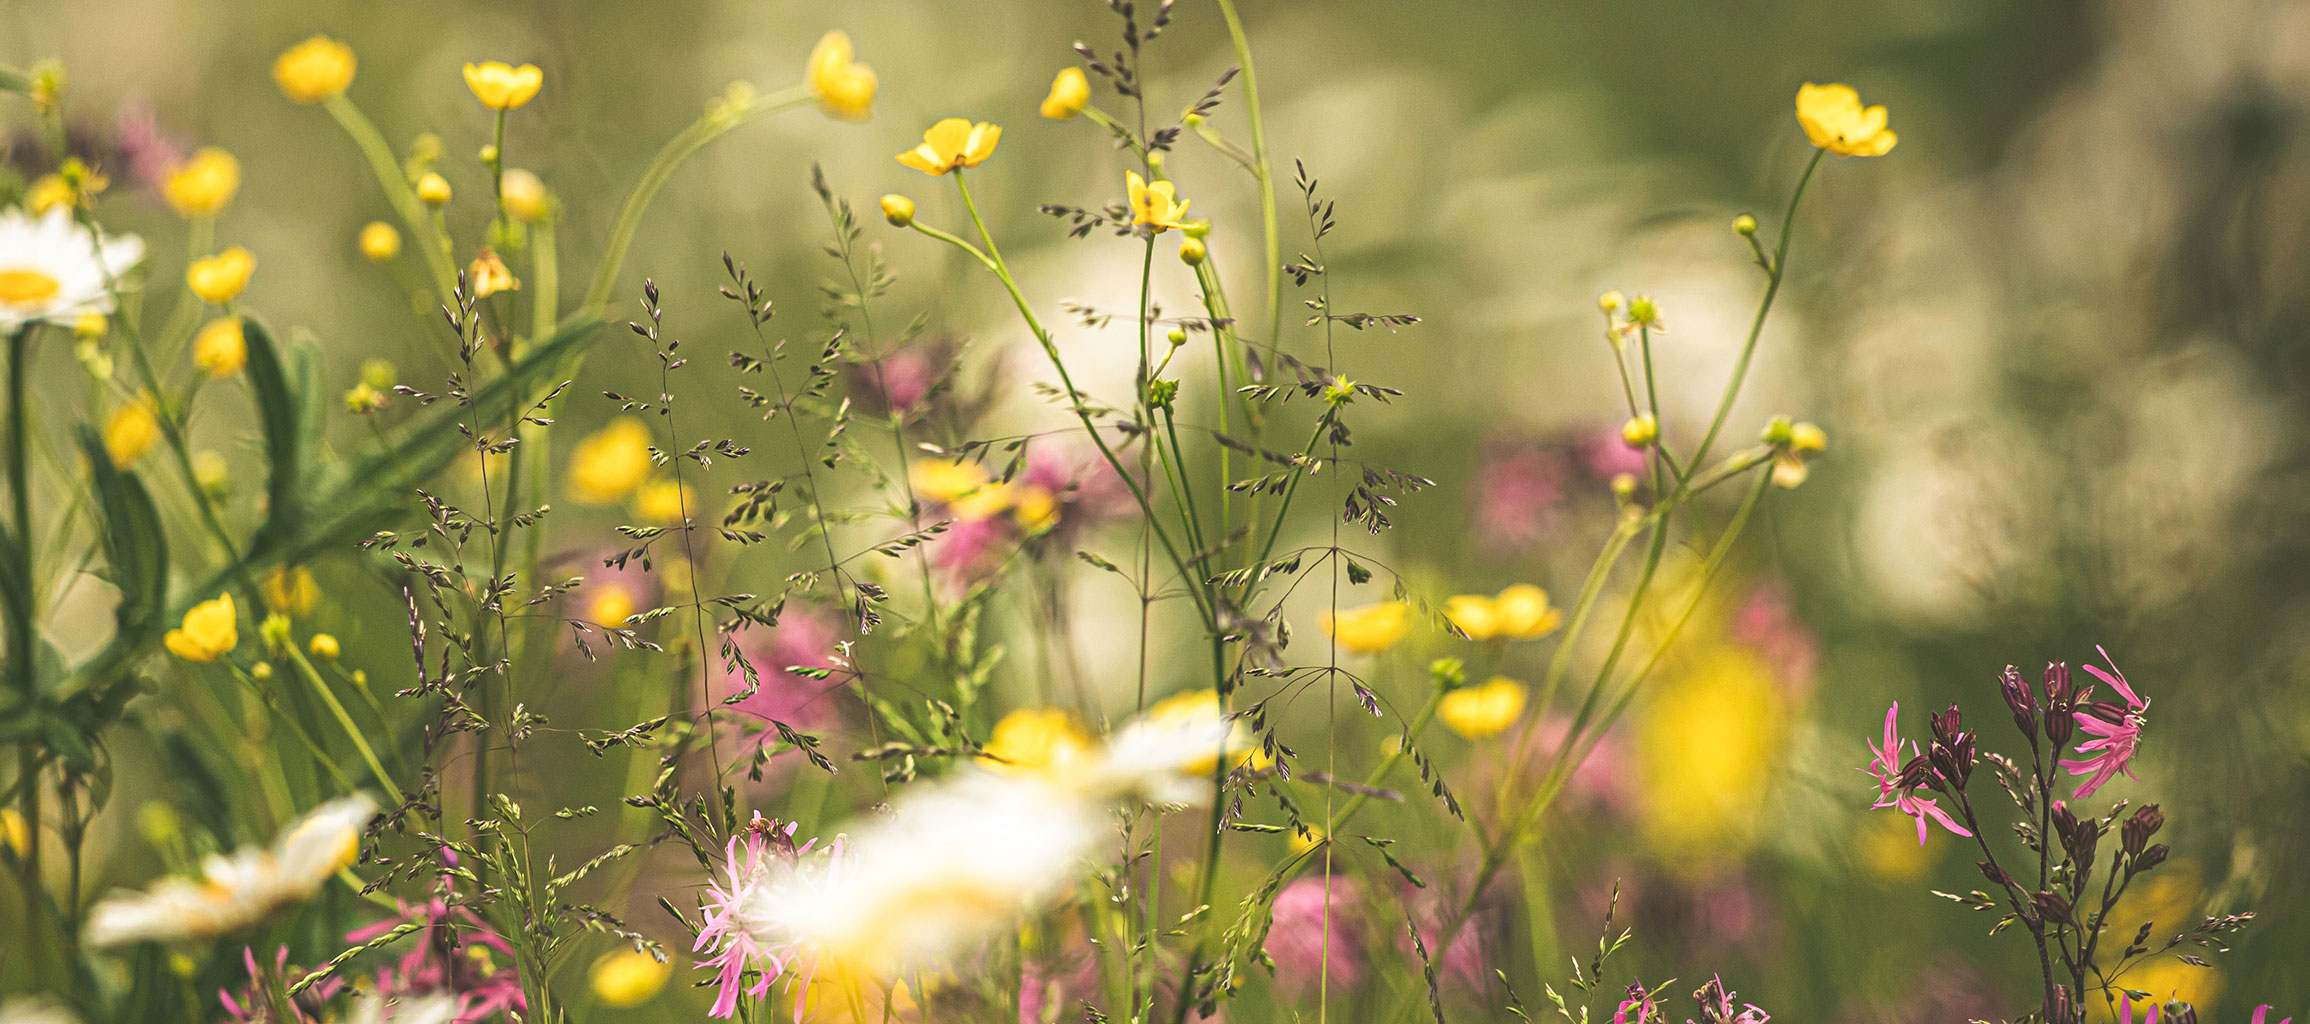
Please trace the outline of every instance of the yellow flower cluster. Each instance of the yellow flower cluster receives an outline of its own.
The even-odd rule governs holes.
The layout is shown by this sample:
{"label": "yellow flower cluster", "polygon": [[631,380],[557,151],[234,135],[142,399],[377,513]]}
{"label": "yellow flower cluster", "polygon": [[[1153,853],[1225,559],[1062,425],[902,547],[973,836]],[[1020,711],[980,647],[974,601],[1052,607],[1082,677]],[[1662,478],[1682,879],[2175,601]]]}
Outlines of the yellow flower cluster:
{"label": "yellow flower cluster", "polygon": [[1456,595],[1446,601],[1445,615],[1455,626],[1473,640],[1534,640],[1551,633],[1562,624],[1562,612],[1551,605],[1548,594],[1541,588],[1528,584],[1519,584],[1506,588],[1493,597],[1478,595]]}
{"label": "yellow flower cluster", "polygon": [[967,522],[978,522],[1008,513],[1018,527],[1030,533],[1040,532],[1056,522],[1060,510],[1056,494],[1038,485],[993,479],[980,464],[968,461],[922,460],[910,466],[910,486],[918,499],[943,505],[953,518]]}

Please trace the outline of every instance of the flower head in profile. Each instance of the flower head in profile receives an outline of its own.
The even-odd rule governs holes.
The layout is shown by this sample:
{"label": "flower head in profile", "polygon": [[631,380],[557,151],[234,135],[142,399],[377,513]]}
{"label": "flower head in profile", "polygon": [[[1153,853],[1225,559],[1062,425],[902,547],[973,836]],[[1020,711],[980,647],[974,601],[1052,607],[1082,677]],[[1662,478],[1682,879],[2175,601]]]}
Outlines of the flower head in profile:
{"label": "flower head in profile", "polygon": [[659,993],[670,979],[673,965],[661,956],[628,947],[611,951],[596,959],[589,971],[589,983],[598,1001],[605,1006],[615,1008],[631,1008],[647,1002]]}
{"label": "flower head in profile", "polygon": [[483,246],[467,269],[467,279],[472,295],[478,299],[502,292],[517,290],[521,285],[503,261],[490,246]]}
{"label": "flower head in profile", "polygon": [[356,67],[355,56],[349,44],[321,35],[316,35],[284,51],[276,60],[272,69],[273,78],[285,96],[294,102],[308,105],[322,102],[344,92],[354,78]]}
{"label": "flower head in profile", "polygon": [[268,609],[279,614],[298,616],[310,613],[317,604],[320,596],[317,581],[308,567],[301,566],[276,566],[265,574],[261,582],[260,593]]}
{"label": "flower head in profile", "polygon": [[228,593],[195,605],[184,615],[181,628],[171,630],[164,636],[164,643],[168,650],[187,661],[200,662],[214,662],[238,646],[237,615],[233,597]]}
{"label": "flower head in profile", "polygon": [[144,892],[104,899],[90,914],[85,936],[90,946],[105,947],[143,941],[169,941],[217,937],[248,929],[279,910],[312,897],[329,877],[355,862],[362,830],[377,811],[373,798],[359,793],[321,805],[285,830],[269,848],[245,847],[231,855],[211,854],[203,864],[203,879],[167,878]]}
{"label": "flower head in profile", "polygon": [[806,82],[822,111],[829,116],[845,120],[862,121],[870,117],[879,82],[872,68],[854,60],[853,44],[845,32],[835,29],[822,36],[811,52],[806,67]]}
{"label": "flower head in profile", "polygon": [[946,118],[925,131],[923,144],[898,155],[897,159],[904,165],[935,176],[978,165],[991,155],[999,141],[1001,130],[999,126],[984,122],[974,123],[964,118]]}
{"label": "flower head in profile", "polygon": [[586,505],[611,505],[621,503],[645,481],[653,467],[650,430],[640,419],[630,416],[621,416],[579,442],[573,453],[568,471],[568,489],[574,500]]}
{"label": "flower head in profile", "polygon": [[1796,100],[1797,117],[1811,142],[1821,149],[1845,156],[1880,156],[1892,150],[1897,142],[1897,135],[1887,128],[1888,114],[1883,105],[1863,107],[1855,89],[1842,84],[1818,85],[1807,83],[1800,87]]}
{"label": "flower head in profile", "polygon": [[[1931,798],[1917,795],[1914,787],[1904,784],[1905,765],[1902,742],[1897,733],[1898,702],[1890,707],[1886,717],[1882,744],[1869,744],[1873,759],[1864,770],[1873,776],[1877,782],[1879,798],[1874,808],[1893,808],[1916,819],[1920,847],[1924,844],[1928,834],[1927,819],[1938,823],[1955,835],[1967,838],[1973,834],[1958,823]],[[1906,749],[1912,760],[1917,756],[1917,746],[1911,741]]]}
{"label": "flower head in profile", "polygon": [[1472,640],[1533,640],[1553,632],[1562,622],[1561,611],[1553,607],[1545,590],[1529,584],[1518,584],[1506,588],[1493,597],[1478,595],[1456,595],[1446,601],[1445,616]]}
{"label": "flower head in profile", "polygon": [[1090,92],[1086,76],[1080,68],[1070,66],[1058,72],[1040,108],[1041,116],[1055,120],[1067,120],[1078,116],[1088,103]]}
{"label": "flower head in profile", "polygon": [[195,364],[213,379],[228,377],[241,371],[246,364],[247,348],[242,322],[238,317],[223,317],[206,324],[195,336],[192,343],[192,357]]}
{"label": "flower head in profile", "polygon": [[102,439],[109,461],[118,469],[127,469],[157,441],[161,434],[156,401],[148,391],[116,407],[108,416],[102,432]]}
{"label": "flower head in profile", "polygon": [[1127,191],[1134,225],[1147,227],[1155,233],[1184,227],[1183,217],[1189,205],[1189,201],[1176,199],[1174,183],[1166,180],[1147,183],[1135,170],[1126,174]]}
{"label": "flower head in profile", "polygon": [[1323,629],[1340,646],[1354,653],[1378,653],[1392,648],[1407,635],[1410,625],[1410,607],[1407,602],[1396,600],[1326,614],[1321,621]]}
{"label": "flower head in profile", "polygon": [[990,771],[1062,774],[1077,769],[1095,749],[1093,743],[1071,713],[1059,708],[1020,708],[1009,713],[997,723],[981,751],[980,760]]}
{"label": "flower head in profile", "polygon": [[2139,697],[2103,648],[2096,646],[2111,668],[2107,671],[2090,664],[2081,666],[2117,691],[2126,703],[2098,701],[2082,705],[2073,715],[2078,730],[2093,737],[2078,743],[2077,754],[2091,756],[2059,762],[2071,775],[2091,776],[2078,786],[2073,798],[2084,800],[2119,774],[2134,778],[2128,766],[2138,746],[2149,702]]}
{"label": "flower head in profile", "polygon": [[473,95],[487,108],[500,111],[508,111],[522,107],[536,95],[542,86],[543,71],[530,63],[516,67],[500,61],[487,61],[478,64],[468,63],[463,66],[463,77]]}
{"label": "flower head in profile", "polygon": [[222,148],[204,147],[194,153],[190,159],[170,170],[163,184],[163,193],[169,204],[181,215],[187,217],[212,216],[222,211],[235,196],[241,182],[241,168],[236,158]]}
{"label": "flower head in profile", "polygon": [[58,206],[35,218],[14,209],[0,211],[0,330],[11,331],[31,321],[71,324],[85,314],[108,314],[115,309],[111,284],[140,262],[144,252],[141,240],[129,235],[92,244],[88,230],[75,223],[69,210]]}
{"label": "flower head in profile", "polygon": [[235,245],[213,256],[196,260],[186,268],[187,287],[201,300],[212,305],[225,305],[243,293],[253,274],[256,259],[245,247]]}
{"label": "flower head in profile", "polygon": [[1736,1011],[1734,1002],[1738,995],[1724,986],[1720,978],[1712,976],[1711,980],[1695,993],[1700,1015],[1699,1024],[1766,1024],[1771,1016],[1754,1004],[1744,1004]]}
{"label": "flower head in profile", "polygon": [[1495,676],[1483,684],[1453,690],[1445,694],[1437,708],[1437,718],[1454,732],[1466,739],[1479,739],[1499,734],[1509,728],[1522,716],[1527,700],[1527,689],[1523,684],[1505,676]]}

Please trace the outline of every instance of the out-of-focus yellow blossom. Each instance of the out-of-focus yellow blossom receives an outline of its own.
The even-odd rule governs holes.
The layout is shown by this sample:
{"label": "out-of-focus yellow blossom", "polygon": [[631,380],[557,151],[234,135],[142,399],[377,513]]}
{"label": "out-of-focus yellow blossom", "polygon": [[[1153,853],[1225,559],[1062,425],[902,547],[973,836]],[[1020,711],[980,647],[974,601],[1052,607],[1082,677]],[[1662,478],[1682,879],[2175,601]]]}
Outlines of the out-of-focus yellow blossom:
{"label": "out-of-focus yellow blossom", "polygon": [[1754,826],[1782,756],[1785,710],[1770,669],[1751,653],[1731,646],[1716,646],[1696,654],[1685,669],[1659,684],[1636,726],[1634,738],[1646,836],[1670,863],[1703,871],[1754,838]]}
{"label": "out-of-focus yellow blossom", "polygon": [[976,462],[935,459],[914,462],[910,468],[910,484],[917,498],[945,505],[956,519],[969,522],[981,521],[1001,514],[1011,506],[1013,489],[993,478]]}
{"label": "out-of-focus yellow blossom", "polygon": [[637,489],[632,505],[633,512],[646,523],[656,525],[672,525],[681,523],[686,509],[694,514],[699,507],[695,490],[670,479],[653,480]]}
{"label": "out-of-focus yellow blossom", "polygon": [[366,382],[358,382],[344,394],[344,400],[348,411],[356,414],[365,415],[372,413],[388,404],[389,398],[387,394],[374,388]]}
{"label": "out-of-focus yellow blossom", "polygon": [[1022,708],[1011,712],[997,723],[982,750],[981,762],[994,771],[1059,775],[1084,759],[1094,748],[1094,743],[1069,712],[1056,708]]}
{"label": "out-of-focus yellow blossom", "polygon": [[1616,312],[1625,304],[1625,298],[1622,292],[1615,290],[1608,290],[1599,296],[1597,303],[1599,310],[1604,313],[1609,314]]}
{"label": "out-of-focus yellow blossom", "polygon": [[887,222],[896,227],[908,227],[912,225],[916,212],[915,203],[904,195],[888,194],[880,198],[880,207]]}
{"label": "out-of-focus yellow blossom", "polygon": [[648,1002],[662,991],[672,974],[672,963],[629,947],[611,951],[596,959],[589,970],[590,984],[598,1002],[605,1007],[630,1008]]}
{"label": "out-of-focus yellow blossom", "polygon": [[382,221],[372,221],[364,226],[359,233],[357,241],[358,249],[363,258],[371,262],[382,263],[392,260],[400,254],[402,243],[400,234],[393,226]]}
{"label": "out-of-focus yellow blossom", "polygon": [[534,223],[547,218],[550,207],[549,192],[540,178],[532,172],[517,168],[505,171],[501,181],[501,195],[507,214],[517,221]]}
{"label": "out-of-focus yellow blossom", "polygon": [[475,298],[486,298],[497,293],[516,290],[520,287],[520,283],[491,247],[484,246],[467,268],[468,287]]}
{"label": "out-of-focus yellow blossom", "polygon": [[187,269],[186,280],[193,293],[205,302],[214,305],[223,305],[238,297],[247,287],[255,266],[254,256],[246,248],[235,245],[215,255],[194,261]]}
{"label": "out-of-focus yellow blossom", "polygon": [[1080,114],[1087,104],[1090,92],[1086,76],[1079,67],[1067,67],[1057,74],[1040,108],[1042,116],[1056,120],[1072,119]]}
{"label": "out-of-focus yellow blossom", "polygon": [[1022,485],[1013,489],[1010,512],[1014,522],[1027,534],[1039,534],[1058,522],[1059,504],[1055,496],[1047,488],[1031,485]]}
{"label": "out-of-focus yellow blossom", "polygon": [[599,585],[587,607],[586,616],[591,621],[604,627],[621,627],[640,610],[634,594],[630,588],[614,583]]}
{"label": "out-of-focus yellow blossom", "polygon": [[1504,676],[1496,676],[1481,685],[1456,689],[1445,694],[1438,705],[1437,716],[1452,731],[1467,739],[1479,739],[1499,734],[1509,728],[1522,716],[1529,692],[1524,684]]}
{"label": "out-of-focus yellow blossom", "polygon": [[[2148,999],[2131,1000],[2131,1021],[2146,1022],[2153,1008],[2176,999],[2190,1004],[2203,1021],[2223,1019],[2212,1012],[2224,986],[2224,978],[2218,968],[2191,965],[2172,955],[2155,956],[2127,970],[2117,988],[2148,993]],[[2129,1018],[2111,1016],[2108,1005],[2098,999],[2088,999],[2091,1019],[2100,1024]],[[2153,941],[2162,941],[2158,936],[2182,929],[2160,920],[2159,925],[2168,931],[2153,932]],[[2122,1012],[2127,996],[2113,990]],[[2127,923],[2133,918],[2121,918]]]}
{"label": "out-of-focus yellow blossom", "polygon": [[452,200],[453,192],[450,185],[444,177],[435,172],[427,172],[419,178],[414,187],[416,196],[423,202],[434,207],[444,206]]}
{"label": "out-of-focus yellow blossom", "polygon": [[978,165],[990,156],[999,142],[1001,127],[988,123],[974,123],[964,118],[946,118],[925,131],[923,143],[897,157],[902,164],[935,176]]}
{"label": "out-of-focus yellow blossom", "polygon": [[229,593],[195,605],[185,613],[181,628],[169,630],[164,637],[164,644],[169,651],[188,661],[204,663],[213,662],[233,650],[238,642],[236,606]]}
{"label": "out-of-focus yellow blossom", "polygon": [[348,44],[322,35],[315,35],[284,52],[274,63],[272,73],[276,83],[287,98],[301,104],[316,104],[342,93],[355,77],[356,57]]}
{"label": "out-of-focus yellow blossom", "polygon": [[333,660],[341,656],[341,644],[333,635],[325,633],[316,633],[310,639],[308,645],[309,653],[314,657],[325,660]]}
{"label": "out-of-focus yellow blossom", "polygon": [[1562,612],[1551,605],[1546,591],[1531,584],[1518,584],[1506,588],[1493,597],[1478,595],[1456,595],[1446,600],[1445,616],[1472,640],[1506,639],[1513,640],[1533,640],[1553,632],[1562,623]]}
{"label": "out-of-focus yellow blossom", "polygon": [[94,312],[84,312],[75,317],[72,322],[72,330],[76,337],[85,340],[101,339],[109,332],[110,322],[106,314]]}
{"label": "out-of-focus yellow blossom", "polygon": [[60,208],[71,209],[75,204],[75,191],[60,175],[50,174],[36,179],[26,190],[24,204],[34,214],[43,214],[52,209]]}
{"label": "out-of-focus yellow blossom", "polygon": [[136,461],[159,437],[161,433],[156,404],[151,395],[145,394],[116,408],[108,417],[103,430],[103,442],[109,458],[116,468],[125,469]]}
{"label": "out-of-focus yellow blossom", "polygon": [[1327,612],[1321,620],[1322,629],[1340,646],[1356,653],[1378,653],[1392,648],[1406,636],[1410,627],[1410,607],[1407,602],[1396,600],[1341,611],[1335,615]]}
{"label": "out-of-focus yellow blossom", "polygon": [[1148,183],[1136,171],[1127,171],[1126,180],[1129,204],[1134,216],[1134,225],[1150,227],[1156,233],[1182,227],[1182,219],[1189,205],[1189,201],[1176,199],[1174,183],[1166,180]]}
{"label": "out-of-focus yellow blossom", "polygon": [[24,858],[30,849],[31,835],[24,818],[18,811],[11,807],[0,809],[0,845],[4,845],[17,858]]}
{"label": "out-of-focus yellow blossom", "polygon": [[1308,853],[1324,843],[1328,837],[1322,828],[1307,824],[1305,834],[1296,829],[1287,830],[1286,835],[1290,850],[1296,854]]}
{"label": "out-of-focus yellow blossom", "polygon": [[234,198],[241,183],[241,168],[236,158],[221,148],[205,147],[196,151],[190,159],[170,170],[163,186],[164,195],[171,206],[183,217],[211,216],[221,212]]}
{"label": "out-of-focus yellow blossom", "polygon": [[1658,438],[1659,428],[1657,419],[1652,413],[1642,413],[1625,421],[1620,431],[1623,442],[1629,447],[1639,449],[1649,448]]}
{"label": "out-of-focus yellow blossom", "polygon": [[191,459],[196,485],[205,493],[220,496],[230,491],[230,465],[224,457],[214,450],[203,449],[193,453]]}
{"label": "out-of-focus yellow blossom", "polygon": [[1796,95],[1796,114],[1810,141],[1819,148],[1845,156],[1880,156],[1892,150],[1897,142],[1897,135],[1887,128],[1888,114],[1883,105],[1864,107],[1854,89],[1843,84],[1819,85],[1804,83]]}
{"label": "out-of-focus yellow blossom", "polygon": [[1783,419],[1776,419],[1766,430],[1765,441],[1775,447],[1771,471],[1773,483],[1784,488],[1797,488],[1809,478],[1809,459],[1826,450],[1826,433],[1818,426],[1808,422],[1789,423]]}
{"label": "out-of-focus yellow blossom", "polygon": [[1744,213],[1735,217],[1732,225],[1737,235],[1745,237],[1754,236],[1758,229],[1758,222],[1753,215]]}
{"label": "out-of-focus yellow blossom", "polygon": [[543,73],[536,65],[526,64],[516,67],[500,61],[487,61],[478,64],[468,63],[463,68],[464,79],[470,90],[485,107],[501,111],[517,109],[530,101],[542,87]]}
{"label": "out-of-focus yellow blossom", "polygon": [[224,317],[209,322],[194,336],[191,355],[195,364],[212,378],[228,377],[241,371],[246,364],[247,348],[242,322],[238,317]]}
{"label": "out-of-focus yellow blossom", "polygon": [[1930,843],[1942,841],[1936,831],[1926,846],[1917,843],[1913,824],[1906,816],[1889,814],[1860,815],[1855,844],[1855,853],[1860,863],[1879,884],[1888,887],[1903,886],[1920,878],[1932,864],[1934,848]]}
{"label": "out-of-focus yellow blossom", "polygon": [[261,594],[269,611],[298,617],[309,613],[318,605],[320,594],[317,582],[310,570],[303,566],[274,566],[262,579]]}
{"label": "out-of-focus yellow blossom", "polygon": [[651,438],[647,425],[635,417],[621,416],[580,442],[574,450],[568,472],[568,491],[576,501],[590,505],[614,505],[624,500],[645,481],[653,467],[649,449]]}
{"label": "out-of-focus yellow blossom", "polygon": [[[1200,721],[1218,716],[1222,709],[1215,689],[1206,688],[1175,695],[1149,706],[1142,717],[1149,723],[1163,724]],[[1248,767],[1254,771],[1266,771],[1274,761],[1238,724],[1230,732],[1224,744],[1230,751],[1231,767]],[[1209,776],[1218,761],[1215,754],[1193,758],[1181,766],[1181,770],[1192,776]]]}
{"label": "out-of-focus yellow blossom", "polygon": [[852,42],[845,32],[834,30],[825,34],[813,48],[806,66],[806,81],[819,106],[828,116],[861,122],[870,116],[877,93],[877,76],[870,66],[855,62]]}
{"label": "out-of-focus yellow blossom", "polygon": [[31,84],[29,95],[37,115],[46,116],[57,109],[62,102],[66,83],[65,71],[61,63],[54,60],[45,60],[35,65],[30,76]]}

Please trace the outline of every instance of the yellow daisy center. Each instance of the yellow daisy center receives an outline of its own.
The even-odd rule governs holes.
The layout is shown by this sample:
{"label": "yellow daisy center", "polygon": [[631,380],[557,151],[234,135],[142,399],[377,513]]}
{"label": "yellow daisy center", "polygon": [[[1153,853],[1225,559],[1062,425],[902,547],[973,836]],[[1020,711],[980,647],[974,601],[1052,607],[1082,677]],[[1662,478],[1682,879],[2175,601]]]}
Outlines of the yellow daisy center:
{"label": "yellow daisy center", "polygon": [[0,304],[20,307],[34,305],[52,298],[59,291],[60,285],[55,277],[36,269],[19,267],[0,269]]}

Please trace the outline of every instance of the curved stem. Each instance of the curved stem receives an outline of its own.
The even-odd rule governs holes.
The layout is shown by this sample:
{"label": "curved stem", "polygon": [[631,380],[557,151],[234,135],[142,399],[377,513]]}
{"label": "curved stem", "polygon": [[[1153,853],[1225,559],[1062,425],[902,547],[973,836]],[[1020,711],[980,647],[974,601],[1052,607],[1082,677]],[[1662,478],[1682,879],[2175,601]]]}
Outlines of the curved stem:
{"label": "curved stem", "polygon": [[1798,207],[1811,178],[1828,151],[1817,149],[1793,192],[1783,217],[1773,258],[1768,269],[1768,284],[1728,383],[1708,431],[1690,459],[1690,464],[1696,467],[1703,463],[1718,436],[1743,385],[1746,374],[1768,316],[1784,277],[1786,256]]}
{"label": "curved stem", "polygon": [[440,243],[441,234],[422,202],[416,196],[392,150],[376,127],[350,99],[340,93],[325,100],[322,106],[339,124],[363,153],[388,200],[418,243],[417,248],[423,253],[440,301],[449,302],[456,281],[456,270],[447,252]]}
{"label": "curved stem", "polygon": [[1255,68],[1247,37],[1233,0],[1217,0],[1228,30],[1243,82],[1247,121],[1253,148],[1254,173],[1259,187],[1262,221],[1269,325],[1268,340],[1272,345],[1280,336],[1281,314],[1281,276],[1280,241],[1272,166],[1267,145]]}

